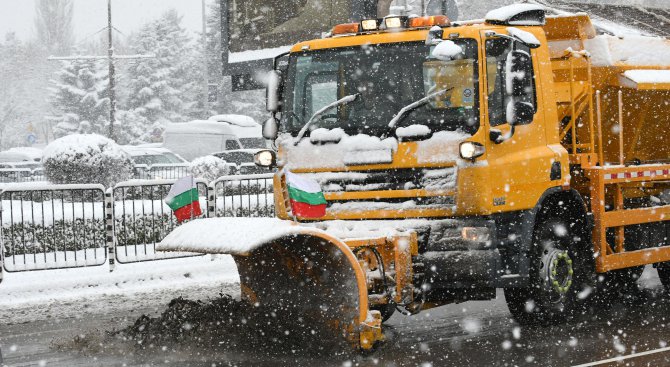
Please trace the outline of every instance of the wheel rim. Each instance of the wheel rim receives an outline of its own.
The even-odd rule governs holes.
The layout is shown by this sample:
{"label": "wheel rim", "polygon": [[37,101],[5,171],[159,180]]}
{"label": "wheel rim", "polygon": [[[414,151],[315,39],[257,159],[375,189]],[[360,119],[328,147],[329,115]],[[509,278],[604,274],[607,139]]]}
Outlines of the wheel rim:
{"label": "wheel rim", "polygon": [[551,295],[552,303],[557,303],[562,302],[566,295],[569,291],[573,283],[574,270],[573,267],[573,261],[567,251],[551,248],[543,254],[542,261],[543,265],[542,274],[545,281],[545,290]]}

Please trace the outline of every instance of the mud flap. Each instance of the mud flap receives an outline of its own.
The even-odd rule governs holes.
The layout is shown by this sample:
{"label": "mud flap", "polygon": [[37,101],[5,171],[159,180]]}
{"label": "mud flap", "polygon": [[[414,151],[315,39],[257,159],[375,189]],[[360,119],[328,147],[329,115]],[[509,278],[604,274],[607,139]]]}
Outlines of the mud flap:
{"label": "mud flap", "polygon": [[336,340],[331,337],[340,338],[356,348],[369,349],[378,341],[382,339],[381,326],[381,316],[378,311],[369,311],[366,278],[354,254],[345,243],[324,233],[295,233],[286,235],[268,242],[248,253],[233,255],[240,277],[242,299],[254,305],[273,308],[285,318],[292,320],[307,320],[313,327],[309,331],[316,338],[323,340]]}

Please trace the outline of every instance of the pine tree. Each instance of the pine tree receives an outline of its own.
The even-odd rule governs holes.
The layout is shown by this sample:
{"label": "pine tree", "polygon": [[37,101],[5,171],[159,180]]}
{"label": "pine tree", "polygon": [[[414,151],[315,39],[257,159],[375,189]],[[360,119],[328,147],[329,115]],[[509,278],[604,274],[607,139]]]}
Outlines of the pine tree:
{"label": "pine tree", "polygon": [[73,60],[62,61],[62,68],[56,73],[58,78],[52,82],[50,102],[57,113],[51,119],[57,123],[54,129],[54,136],[59,137],[79,132],[105,134],[109,120],[108,75],[107,68],[98,61],[77,59]]}
{"label": "pine tree", "polygon": [[150,123],[166,121],[184,121],[184,116],[197,100],[193,92],[194,86],[198,81],[193,79],[193,72],[201,69],[194,62],[191,39],[186,30],[181,26],[182,17],[174,10],[167,10],[161,17],[143,26],[139,33],[133,36],[130,42],[130,47],[134,53],[143,54],[155,54],[155,58],[142,59],[130,64],[126,73],[128,82],[129,95],[124,105],[125,110],[131,111],[144,118]]}

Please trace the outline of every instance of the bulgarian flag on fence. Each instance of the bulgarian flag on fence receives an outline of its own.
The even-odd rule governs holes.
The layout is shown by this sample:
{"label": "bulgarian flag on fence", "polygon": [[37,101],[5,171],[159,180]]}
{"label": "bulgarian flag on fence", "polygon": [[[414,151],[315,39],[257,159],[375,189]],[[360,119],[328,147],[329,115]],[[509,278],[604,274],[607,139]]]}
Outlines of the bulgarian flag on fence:
{"label": "bulgarian flag on fence", "polygon": [[311,218],[319,218],[325,216],[327,203],[320,186],[318,182],[299,176],[286,169],[285,173],[291,207],[294,217]]}
{"label": "bulgarian flag on fence", "polygon": [[167,196],[164,200],[167,205],[173,210],[178,222],[180,222],[200,216],[202,212],[199,201],[199,195],[192,176],[187,176],[180,179],[174,183]]}

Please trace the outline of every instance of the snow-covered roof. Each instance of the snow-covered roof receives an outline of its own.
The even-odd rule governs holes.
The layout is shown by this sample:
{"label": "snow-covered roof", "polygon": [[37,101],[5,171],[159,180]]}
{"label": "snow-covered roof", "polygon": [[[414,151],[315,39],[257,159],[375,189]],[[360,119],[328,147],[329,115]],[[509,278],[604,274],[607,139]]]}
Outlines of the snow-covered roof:
{"label": "snow-covered roof", "polygon": [[141,146],[125,145],[120,147],[127,153],[134,157],[136,156],[149,155],[158,155],[168,153],[175,154],[170,150],[163,147],[153,147]]}
{"label": "snow-covered roof", "polygon": [[639,89],[661,89],[666,90],[670,89],[670,70],[627,70],[619,78],[620,85],[630,88]]}
{"label": "snow-covered roof", "polygon": [[11,162],[35,162],[41,160],[41,154],[37,157],[21,152],[4,151],[0,153],[0,162],[4,163]]}
{"label": "snow-covered roof", "polygon": [[534,4],[523,4],[514,4],[489,11],[485,16],[485,20],[490,23],[496,24],[517,25],[543,25],[545,8],[542,6]]}
{"label": "snow-covered roof", "polygon": [[233,114],[219,114],[221,115],[216,115],[209,118],[210,121],[225,122],[234,125],[242,127],[255,127],[260,125],[251,117],[245,115]]}
{"label": "snow-covered roof", "polygon": [[196,120],[183,123],[171,123],[166,126],[166,134],[178,133],[181,134],[199,134],[228,135],[235,135],[229,124],[223,124],[219,122],[207,120]]}
{"label": "snow-covered roof", "polygon": [[39,148],[31,147],[15,147],[7,150],[7,152],[16,153],[25,155],[29,157],[33,160],[40,160],[42,156],[43,152],[43,150]]}
{"label": "snow-covered roof", "polygon": [[290,51],[292,46],[281,46],[279,47],[266,49],[256,50],[251,50],[239,52],[229,53],[229,57],[228,62],[233,63],[265,59],[271,59],[283,53]]}
{"label": "snow-covered roof", "polygon": [[634,35],[618,37],[607,35],[599,35],[592,39],[588,39],[584,41],[584,47],[591,55],[591,61],[594,66],[613,66],[619,64],[634,66],[670,66],[670,40],[659,37],[635,36]]}

